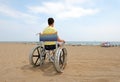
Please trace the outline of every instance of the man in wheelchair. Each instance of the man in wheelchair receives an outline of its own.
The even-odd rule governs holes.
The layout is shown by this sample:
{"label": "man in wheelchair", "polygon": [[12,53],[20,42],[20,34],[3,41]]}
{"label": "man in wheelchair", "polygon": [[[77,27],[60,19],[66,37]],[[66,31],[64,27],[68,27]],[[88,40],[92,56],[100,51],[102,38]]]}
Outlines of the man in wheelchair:
{"label": "man in wheelchair", "polygon": [[[42,34],[48,34],[46,35],[52,34],[54,34],[58,33],[56,29],[54,27],[54,19],[52,18],[48,18],[48,26],[43,30]],[[52,50],[56,49],[56,42],[52,41],[48,41],[44,43],[46,51],[47,50]],[[57,34],[58,39],[56,40],[59,42],[66,42],[64,40],[60,39],[58,35]],[[59,47],[59,44],[58,45]]]}
{"label": "man in wheelchair", "polygon": [[65,47],[64,48],[64,44],[58,45],[57,41],[58,42],[62,42],[62,43],[66,42],[58,37],[56,29],[54,27],[54,19],[52,18],[48,18],[48,24],[49,26],[44,29],[42,33],[40,33],[40,38],[39,36],[40,41],[40,45],[37,46],[33,48],[29,56],[29,60],[31,65],[36,66],[38,66],[44,64],[45,60],[49,59],[49,61],[53,63],[55,67],[57,72],[62,73],[64,68],[65,68],[65,67],[67,63],[67,51]]}

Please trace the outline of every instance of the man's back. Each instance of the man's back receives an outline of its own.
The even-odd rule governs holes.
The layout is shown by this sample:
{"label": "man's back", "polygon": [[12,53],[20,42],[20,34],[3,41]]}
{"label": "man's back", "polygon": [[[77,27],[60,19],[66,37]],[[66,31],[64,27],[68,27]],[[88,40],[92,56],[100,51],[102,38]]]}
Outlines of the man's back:
{"label": "man's back", "polygon": [[44,29],[43,34],[53,34],[57,32],[55,28],[50,26],[48,26],[48,27]]}

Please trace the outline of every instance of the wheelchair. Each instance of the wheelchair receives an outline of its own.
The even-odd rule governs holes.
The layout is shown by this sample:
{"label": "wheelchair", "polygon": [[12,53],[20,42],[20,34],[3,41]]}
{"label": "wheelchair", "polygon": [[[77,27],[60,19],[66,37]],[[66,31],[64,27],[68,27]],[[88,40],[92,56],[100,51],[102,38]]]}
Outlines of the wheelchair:
{"label": "wheelchair", "polygon": [[[67,64],[67,51],[65,47],[64,48],[64,43],[63,43],[59,46],[58,47],[57,37],[58,39],[57,34],[48,34],[50,35],[44,34],[39,34],[39,36],[40,44],[39,44],[35,47],[33,48],[29,56],[29,61],[31,65],[36,66],[40,66],[44,64],[45,62],[45,60],[49,60],[49,62],[52,62],[55,68],[58,73],[62,73]],[[55,47],[56,48],[50,49],[46,49],[44,43],[45,42],[47,41],[52,41],[56,42]]]}

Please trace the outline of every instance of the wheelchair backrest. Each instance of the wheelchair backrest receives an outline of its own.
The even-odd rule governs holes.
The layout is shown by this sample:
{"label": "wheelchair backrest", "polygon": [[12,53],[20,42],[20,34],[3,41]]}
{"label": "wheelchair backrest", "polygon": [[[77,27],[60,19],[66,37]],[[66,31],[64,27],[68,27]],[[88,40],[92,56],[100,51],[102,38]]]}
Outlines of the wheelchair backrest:
{"label": "wheelchair backrest", "polygon": [[39,40],[42,41],[57,41],[58,39],[57,33],[53,34],[40,34]]}

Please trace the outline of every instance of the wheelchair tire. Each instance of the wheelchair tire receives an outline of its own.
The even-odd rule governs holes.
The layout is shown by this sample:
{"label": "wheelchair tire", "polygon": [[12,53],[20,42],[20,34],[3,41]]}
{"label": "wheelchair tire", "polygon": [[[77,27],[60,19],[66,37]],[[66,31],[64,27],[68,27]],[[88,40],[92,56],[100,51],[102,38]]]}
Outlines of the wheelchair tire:
{"label": "wheelchair tire", "polygon": [[[45,59],[44,48],[40,46],[37,46],[33,48],[29,56],[29,61],[31,65],[33,65],[33,66],[39,66],[43,64]],[[44,56],[43,55],[44,55]],[[44,57],[44,58],[43,58]]]}
{"label": "wheelchair tire", "polygon": [[55,54],[55,55],[54,59],[55,57],[54,64],[55,68],[58,73],[62,73],[67,64],[67,52],[66,48],[58,48]]}

